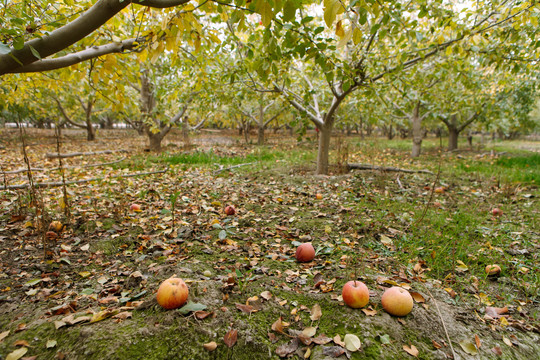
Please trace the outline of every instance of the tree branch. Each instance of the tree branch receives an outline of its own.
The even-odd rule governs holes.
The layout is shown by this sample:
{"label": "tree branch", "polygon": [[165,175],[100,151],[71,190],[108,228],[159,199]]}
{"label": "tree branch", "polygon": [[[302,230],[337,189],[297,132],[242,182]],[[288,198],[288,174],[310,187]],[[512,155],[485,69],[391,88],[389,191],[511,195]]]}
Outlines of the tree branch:
{"label": "tree branch", "polygon": [[65,122],[69,123],[74,126],[81,128],[86,128],[86,125],[78,123],[72,120],[67,113],[64,108],[61,104],[58,98],[54,97],[55,102],[56,100],[57,106],[65,120]]}

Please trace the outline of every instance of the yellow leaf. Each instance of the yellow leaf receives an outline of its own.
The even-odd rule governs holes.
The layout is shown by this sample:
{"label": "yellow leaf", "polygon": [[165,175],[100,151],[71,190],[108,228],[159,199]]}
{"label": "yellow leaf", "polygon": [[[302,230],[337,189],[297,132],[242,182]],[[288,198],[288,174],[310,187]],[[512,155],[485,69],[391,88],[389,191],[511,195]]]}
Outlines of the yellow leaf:
{"label": "yellow leaf", "polygon": [[336,28],[335,33],[337,36],[342,37],[345,35],[345,32],[342,26],[342,22],[340,19],[336,24]]}
{"label": "yellow leaf", "polygon": [[28,350],[28,348],[24,347],[22,347],[12,352],[6,356],[6,360],[17,360],[24,356]]}
{"label": "yellow leaf", "polygon": [[353,32],[353,36],[352,36],[354,44],[356,45],[360,43],[362,40],[362,33],[358,28],[354,28]]}
{"label": "yellow leaf", "polygon": [[476,355],[478,352],[476,346],[476,345],[471,342],[466,340],[461,340],[463,341],[459,342],[460,345],[464,352],[465,351],[467,354],[472,355]]}

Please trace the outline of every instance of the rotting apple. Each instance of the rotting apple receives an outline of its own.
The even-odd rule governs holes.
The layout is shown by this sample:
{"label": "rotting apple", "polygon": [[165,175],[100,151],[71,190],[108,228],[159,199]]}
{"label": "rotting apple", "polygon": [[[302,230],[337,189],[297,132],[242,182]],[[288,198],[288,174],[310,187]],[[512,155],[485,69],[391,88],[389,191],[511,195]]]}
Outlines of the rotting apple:
{"label": "rotting apple", "polygon": [[384,310],[390,314],[396,316],[404,316],[408,314],[412,311],[413,305],[413,299],[408,291],[400,287],[395,286],[385,290],[381,298],[381,303]]}
{"label": "rotting apple", "polygon": [[491,212],[493,216],[501,216],[503,215],[503,211],[500,208],[496,207],[492,209]]}
{"label": "rotting apple", "polygon": [[488,276],[496,276],[500,275],[501,271],[501,267],[498,265],[496,264],[486,265],[485,271]]}
{"label": "rotting apple", "polygon": [[369,290],[363,282],[359,281],[352,280],[347,282],[344,286],[342,290],[342,297],[345,304],[352,308],[361,308],[367,305],[369,301]]}
{"label": "rotting apple", "polygon": [[157,301],[159,305],[166,309],[175,309],[183,305],[187,301],[189,292],[187,286],[183,280],[174,276],[162,282],[159,288],[156,297]]}
{"label": "rotting apple", "polygon": [[225,211],[224,209],[226,215],[230,216],[235,214],[236,212],[235,208],[231,205],[229,205],[225,207]]}
{"label": "rotting apple", "polygon": [[299,245],[296,251],[296,255],[295,255],[298,262],[309,262],[313,260],[315,256],[315,250],[311,243],[304,243],[300,245]]}
{"label": "rotting apple", "polygon": [[49,231],[52,231],[58,234],[63,231],[64,225],[59,221],[52,221],[49,226]]}

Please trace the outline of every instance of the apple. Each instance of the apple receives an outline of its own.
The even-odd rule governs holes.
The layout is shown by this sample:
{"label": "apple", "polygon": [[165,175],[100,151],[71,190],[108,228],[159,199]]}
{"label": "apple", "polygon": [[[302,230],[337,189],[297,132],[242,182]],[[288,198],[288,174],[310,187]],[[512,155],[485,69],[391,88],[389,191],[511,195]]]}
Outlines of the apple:
{"label": "apple", "polygon": [[175,309],[183,305],[187,301],[188,297],[188,287],[182,279],[181,279],[174,276],[162,282],[158,289],[156,298],[159,305],[166,309]]}
{"label": "apple", "polygon": [[229,205],[226,207],[225,208],[225,214],[230,216],[235,214],[236,212],[235,208],[233,206]]}
{"label": "apple", "polygon": [[351,280],[347,282],[344,286],[342,290],[342,294],[343,300],[345,304],[352,308],[361,308],[367,305],[369,301],[369,290],[363,282]]}
{"label": "apple", "polygon": [[441,208],[442,206],[440,202],[436,201],[433,203],[433,206],[437,208]]}
{"label": "apple", "polygon": [[316,199],[318,200],[322,200],[323,196],[321,193],[317,193],[316,195]]}
{"label": "apple", "polygon": [[315,250],[312,245],[311,243],[304,243],[299,246],[298,247],[296,251],[296,258],[298,262],[309,262],[313,260],[315,256]]}
{"label": "apple", "polygon": [[496,264],[491,264],[493,265],[487,265],[485,269],[486,274],[489,276],[496,276],[500,274],[501,272],[501,268],[500,266]]}
{"label": "apple", "polygon": [[412,311],[413,305],[413,301],[412,297],[408,291],[400,287],[395,286],[386,290],[381,297],[381,301],[383,309],[390,314],[396,316],[404,316],[408,314]]}
{"label": "apple", "polygon": [[139,212],[143,211],[141,209],[141,205],[137,204],[131,204],[130,209],[131,211],[135,212]]}
{"label": "apple", "polygon": [[499,208],[496,207],[491,210],[492,215],[495,216],[499,216],[503,215],[503,211]]}
{"label": "apple", "polygon": [[441,194],[445,192],[445,188],[443,187],[438,187],[434,189],[434,192],[440,194]]}
{"label": "apple", "polygon": [[62,223],[58,221],[52,221],[49,226],[49,231],[56,232],[54,233],[59,233],[63,230],[63,226],[64,227]]}

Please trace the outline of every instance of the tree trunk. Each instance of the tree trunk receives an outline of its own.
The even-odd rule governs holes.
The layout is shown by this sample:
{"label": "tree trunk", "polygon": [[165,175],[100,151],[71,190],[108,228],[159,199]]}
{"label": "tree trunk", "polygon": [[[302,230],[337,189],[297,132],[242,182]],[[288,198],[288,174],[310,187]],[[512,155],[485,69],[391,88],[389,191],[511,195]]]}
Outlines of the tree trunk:
{"label": "tree trunk", "polygon": [[469,132],[467,136],[467,140],[469,148],[472,150],[473,146],[473,137],[471,132]]}
{"label": "tree trunk", "polygon": [[421,152],[421,146],[423,138],[423,135],[421,123],[422,118],[419,115],[420,106],[420,102],[418,102],[415,107],[411,118],[412,132],[412,137],[413,139],[412,144],[412,148],[411,157],[414,158],[419,156]]}
{"label": "tree trunk", "polygon": [[260,145],[264,145],[265,137],[265,133],[264,135],[265,129],[265,127],[259,125],[258,128],[258,137],[257,144]]}
{"label": "tree trunk", "polygon": [[95,130],[91,121],[87,121],[86,123],[87,137],[87,141],[94,141],[95,139]]}
{"label": "tree trunk", "polygon": [[332,123],[325,122],[325,126],[324,126],[319,129],[318,138],[319,141],[318,148],[317,167],[316,174],[323,175],[327,175],[329,167],[329,151],[330,143],[332,132]]}
{"label": "tree trunk", "polygon": [[452,126],[448,126],[449,135],[448,146],[448,151],[452,151],[457,149],[458,147],[458,138],[459,134],[458,130],[456,126],[450,125]]}
{"label": "tree trunk", "polygon": [[162,151],[161,142],[163,137],[162,137],[160,133],[155,134],[149,131],[148,134],[150,151],[155,152],[160,152]]}

